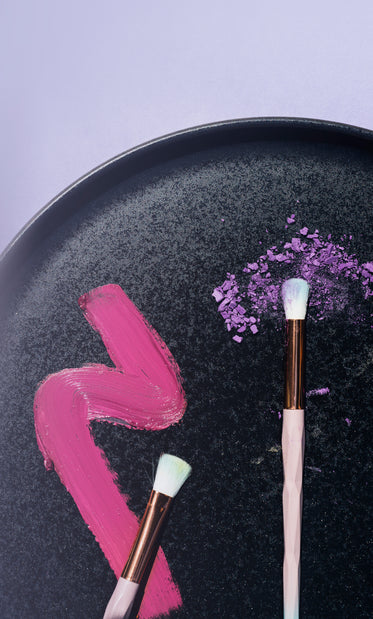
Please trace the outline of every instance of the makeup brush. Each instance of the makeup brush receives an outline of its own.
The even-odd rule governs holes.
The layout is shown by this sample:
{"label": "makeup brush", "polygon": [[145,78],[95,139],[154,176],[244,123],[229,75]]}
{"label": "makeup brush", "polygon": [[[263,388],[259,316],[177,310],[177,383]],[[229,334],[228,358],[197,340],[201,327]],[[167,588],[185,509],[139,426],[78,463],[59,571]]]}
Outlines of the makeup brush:
{"label": "makeup brush", "polygon": [[309,289],[308,283],[302,279],[290,279],[284,282],[282,289],[282,296],[286,317],[285,384],[282,437],[282,448],[284,477],[283,502],[284,542],[283,588],[284,619],[299,619],[300,559],[302,504],[302,490],[304,451],[304,414],[305,392],[304,383],[305,363],[305,319],[307,308]]}
{"label": "makeup brush", "polygon": [[173,499],[191,473],[191,467],[184,460],[169,454],[162,454],[159,461],[152,491],[136,537],[131,549],[129,557],[106,609],[103,619],[123,619],[129,617],[141,580],[159,540],[159,535]]}

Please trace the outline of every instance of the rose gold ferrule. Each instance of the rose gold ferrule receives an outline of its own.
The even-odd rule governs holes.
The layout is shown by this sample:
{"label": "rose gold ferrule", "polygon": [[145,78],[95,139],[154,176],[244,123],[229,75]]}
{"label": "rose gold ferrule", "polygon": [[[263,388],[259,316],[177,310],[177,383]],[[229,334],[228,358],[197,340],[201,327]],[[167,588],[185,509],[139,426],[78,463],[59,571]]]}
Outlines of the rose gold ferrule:
{"label": "rose gold ferrule", "polygon": [[286,320],[286,327],[285,362],[285,381],[284,404],[284,409],[304,409],[305,397],[304,375],[305,371],[304,365],[305,357],[305,320],[298,320]]}
{"label": "rose gold ferrule", "polygon": [[138,583],[140,582],[159,537],[160,532],[167,513],[172,501],[172,498],[162,493],[152,490],[149,500],[136,537],[131,549],[129,557],[121,575],[125,579]]}

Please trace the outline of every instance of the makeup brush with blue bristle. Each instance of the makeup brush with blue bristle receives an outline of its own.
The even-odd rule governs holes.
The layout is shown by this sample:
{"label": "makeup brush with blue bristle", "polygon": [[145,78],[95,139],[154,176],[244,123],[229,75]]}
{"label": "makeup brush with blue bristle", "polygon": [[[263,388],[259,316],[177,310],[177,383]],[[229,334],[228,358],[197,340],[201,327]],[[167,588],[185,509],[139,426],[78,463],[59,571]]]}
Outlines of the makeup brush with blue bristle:
{"label": "makeup brush with blue bristle", "polygon": [[129,557],[108,604],[103,619],[124,619],[128,617],[131,611],[140,583],[154,550],[158,543],[161,530],[173,499],[191,473],[191,466],[180,458],[169,454],[162,454],[159,461],[152,491],[136,537],[131,549]]}
{"label": "makeup brush with blue bristle", "polygon": [[285,383],[282,440],[283,468],[284,472],[283,503],[284,541],[283,588],[284,619],[299,619],[300,565],[301,530],[302,512],[302,495],[304,448],[304,417],[305,395],[304,377],[305,371],[305,321],[309,291],[308,283],[302,279],[290,279],[284,282],[282,289],[282,297],[285,311],[286,323],[285,370]]}

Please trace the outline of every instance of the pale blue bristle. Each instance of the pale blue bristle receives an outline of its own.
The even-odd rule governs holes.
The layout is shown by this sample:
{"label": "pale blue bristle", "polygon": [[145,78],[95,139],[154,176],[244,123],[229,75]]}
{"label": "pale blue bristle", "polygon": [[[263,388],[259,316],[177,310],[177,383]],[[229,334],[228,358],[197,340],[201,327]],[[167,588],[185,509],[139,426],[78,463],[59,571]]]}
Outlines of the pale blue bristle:
{"label": "pale blue bristle", "polygon": [[162,454],[159,460],[158,467],[156,473],[153,489],[166,495],[171,497],[175,496],[191,473],[191,466],[186,462],[180,458],[169,454]]}
{"label": "pale blue bristle", "polygon": [[293,278],[284,282],[282,289],[282,296],[285,312],[286,319],[304,319],[306,315],[309,291],[309,284],[303,279],[297,278]]}

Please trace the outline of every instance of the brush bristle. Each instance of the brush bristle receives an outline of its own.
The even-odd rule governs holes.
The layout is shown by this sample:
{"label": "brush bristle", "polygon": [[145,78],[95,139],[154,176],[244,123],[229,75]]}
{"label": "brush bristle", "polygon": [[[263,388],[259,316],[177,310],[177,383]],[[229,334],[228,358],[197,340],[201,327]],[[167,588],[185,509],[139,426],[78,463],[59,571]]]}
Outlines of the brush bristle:
{"label": "brush bristle", "polygon": [[282,287],[282,296],[285,312],[286,319],[298,320],[299,319],[304,319],[306,315],[309,290],[309,284],[303,279],[294,278],[285,281]]}
{"label": "brush bristle", "polygon": [[175,497],[181,487],[189,476],[191,472],[191,466],[186,462],[180,458],[169,454],[162,454],[159,460],[153,487],[154,490],[171,497]]}

